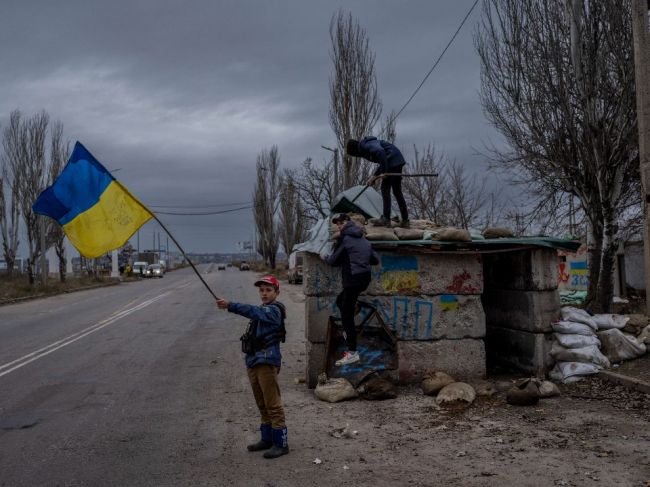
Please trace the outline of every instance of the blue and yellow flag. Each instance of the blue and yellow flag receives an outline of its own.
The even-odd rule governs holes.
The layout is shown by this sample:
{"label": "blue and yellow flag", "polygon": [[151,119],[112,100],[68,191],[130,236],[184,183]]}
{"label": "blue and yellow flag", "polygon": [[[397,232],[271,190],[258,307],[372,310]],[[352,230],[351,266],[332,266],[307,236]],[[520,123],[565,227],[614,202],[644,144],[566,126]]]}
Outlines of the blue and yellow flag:
{"label": "blue and yellow flag", "polygon": [[141,203],[103,167],[81,143],[76,142],[72,155],[60,175],[53,184],[41,193],[32,207],[35,213],[51,217],[61,224],[67,237],[82,255],[88,258],[95,258],[124,245],[133,234],[154,215]]}

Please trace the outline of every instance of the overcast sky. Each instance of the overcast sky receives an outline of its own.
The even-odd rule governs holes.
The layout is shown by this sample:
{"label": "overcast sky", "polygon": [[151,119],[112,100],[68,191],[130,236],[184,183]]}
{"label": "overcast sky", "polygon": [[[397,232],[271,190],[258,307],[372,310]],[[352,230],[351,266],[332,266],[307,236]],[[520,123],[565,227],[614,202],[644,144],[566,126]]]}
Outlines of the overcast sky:
{"label": "overcast sky", "polygon": [[[385,114],[402,106],[438,57],[474,0],[249,1],[68,0],[64,2],[3,0],[0,20],[0,124],[4,125],[11,110],[18,108],[28,116],[41,108],[63,122],[65,137],[82,142],[108,169],[120,169],[114,175],[145,203],[161,211],[191,210],[182,207],[213,206],[215,210],[251,201],[257,153],[278,144],[282,167],[295,167],[309,156],[319,163],[331,155],[319,146],[336,144],[328,120],[329,99],[328,82],[331,71],[329,25],[333,12],[342,7],[352,13],[366,31],[375,55],[378,83]],[[471,38],[481,10],[478,5],[444,59],[397,121],[398,145],[409,158],[413,147],[434,143],[438,150],[480,172],[488,169],[476,149],[496,136],[482,114],[479,99],[479,64]],[[207,217],[160,216],[187,251],[224,252],[237,251],[237,242],[250,239],[254,232],[251,210]],[[151,247],[154,225],[150,223],[140,230],[140,248]]]}

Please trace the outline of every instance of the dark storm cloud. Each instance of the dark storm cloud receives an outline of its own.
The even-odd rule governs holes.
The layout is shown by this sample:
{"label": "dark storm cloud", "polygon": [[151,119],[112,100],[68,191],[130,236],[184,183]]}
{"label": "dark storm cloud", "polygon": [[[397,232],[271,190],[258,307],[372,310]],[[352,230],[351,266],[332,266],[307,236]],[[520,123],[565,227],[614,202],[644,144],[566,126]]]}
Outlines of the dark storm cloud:
{"label": "dark storm cloud", "polygon": [[[309,156],[320,162],[330,155],[319,146],[335,144],[328,120],[330,66],[328,29],[331,16],[341,6],[352,12],[366,30],[376,57],[378,82],[385,113],[401,108],[441,51],[473,2],[429,1],[209,1],[175,2],[154,0],[98,2],[82,0],[61,2],[11,2],[3,7],[0,23],[0,122],[4,122],[12,109],[19,108],[28,114],[42,107],[64,123],[66,136],[81,141],[111,169],[120,169],[115,175],[147,204],[195,206],[251,201],[256,156],[262,149],[278,144],[283,167],[294,167]],[[475,151],[492,132],[482,116],[478,98],[479,68],[471,37],[479,12],[477,8],[438,68],[397,121],[398,141],[406,153],[431,143],[451,157],[483,170],[482,159]],[[236,242],[251,238],[252,216],[247,211],[206,218],[164,217],[190,250],[234,250]]]}

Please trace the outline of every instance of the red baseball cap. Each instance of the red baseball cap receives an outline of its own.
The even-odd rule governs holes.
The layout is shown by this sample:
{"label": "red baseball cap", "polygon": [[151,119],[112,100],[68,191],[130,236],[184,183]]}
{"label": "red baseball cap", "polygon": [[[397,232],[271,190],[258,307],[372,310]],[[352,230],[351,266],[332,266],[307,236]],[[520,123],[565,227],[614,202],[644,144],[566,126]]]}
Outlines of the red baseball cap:
{"label": "red baseball cap", "polygon": [[274,286],[276,290],[280,290],[280,283],[277,278],[271,275],[266,275],[257,280],[254,285],[256,286],[260,286],[262,284],[268,284]]}

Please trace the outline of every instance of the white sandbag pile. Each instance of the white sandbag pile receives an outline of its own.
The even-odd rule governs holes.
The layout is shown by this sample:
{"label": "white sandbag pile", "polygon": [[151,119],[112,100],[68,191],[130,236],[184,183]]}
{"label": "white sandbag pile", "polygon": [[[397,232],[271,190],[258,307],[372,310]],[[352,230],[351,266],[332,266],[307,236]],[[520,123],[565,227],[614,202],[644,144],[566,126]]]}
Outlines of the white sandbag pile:
{"label": "white sandbag pile", "polygon": [[[609,368],[611,364],[633,359],[645,354],[647,350],[645,329],[636,336],[625,332],[631,330],[639,330],[644,323],[643,317],[614,314],[602,314],[590,315],[587,311],[573,307],[562,307],[562,321],[552,324],[555,340],[550,353],[557,363],[549,374],[553,379],[569,382],[579,379],[583,376],[597,373],[604,368]],[[630,326],[631,317],[635,323],[635,327]]]}
{"label": "white sandbag pile", "polygon": [[[553,379],[566,383],[578,380],[587,375],[595,374],[604,368],[608,368],[610,363],[607,357],[601,353],[600,348],[601,343],[597,336],[598,324],[594,317],[584,310],[569,306],[561,308],[562,320],[552,325],[555,339],[550,352],[556,363],[548,375]],[[606,322],[609,324],[614,320],[610,320]]]}

